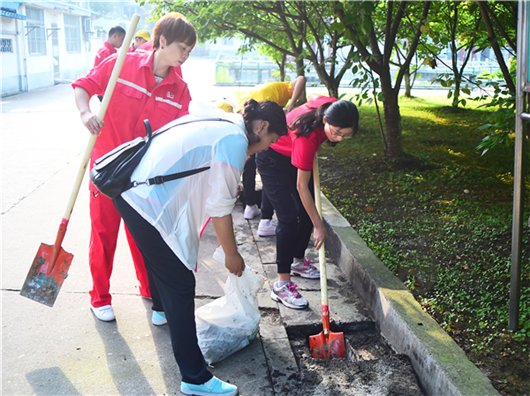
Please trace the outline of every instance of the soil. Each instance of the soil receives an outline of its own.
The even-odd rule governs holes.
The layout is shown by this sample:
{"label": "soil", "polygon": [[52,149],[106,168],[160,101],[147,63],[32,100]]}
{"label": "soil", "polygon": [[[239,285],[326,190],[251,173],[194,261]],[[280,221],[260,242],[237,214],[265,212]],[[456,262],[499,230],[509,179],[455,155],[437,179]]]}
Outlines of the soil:
{"label": "soil", "polygon": [[[326,152],[327,158],[321,164],[322,184],[324,191],[333,191],[333,196],[328,196],[354,228],[359,231],[358,222],[369,217],[371,223],[395,224],[401,219],[414,217],[419,223],[430,216],[428,204],[418,196],[409,196],[405,205],[397,200],[391,186],[392,176],[380,176],[387,175],[429,171],[438,167],[410,156],[398,160],[388,159],[378,155],[371,158],[340,158]],[[503,395],[530,395],[529,337],[517,342],[510,334],[497,335],[503,330],[485,328],[481,334],[471,333],[467,326],[473,323],[473,317],[467,316],[451,324],[449,334],[466,353],[468,357],[491,381],[493,386]],[[473,257],[478,258],[482,251],[486,251],[486,246],[474,246],[472,254],[462,245],[460,253],[452,257],[437,257],[433,252],[433,230],[411,237],[404,229],[397,237],[404,251],[421,252],[427,257],[431,254],[431,263],[427,263],[423,269],[399,268],[392,270],[405,284],[407,279],[415,279],[408,286],[419,302],[433,290],[437,280],[437,270],[440,265],[461,266],[463,273],[473,265]],[[368,381],[381,381],[375,361],[348,362],[349,370],[336,375],[342,383],[354,378],[357,382],[355,386],[361,386]],[[484,244],[495,245],[499,255],[510,258],[511,231],[495,235],[495,240],[483,240]],[[484,205],[502,202],[511,205],[510,191],[475,191],[484,196]],[[297,351],[304,374],[309,377],[312,371],[320,367],[320,363],[311,362],[306,353]],[[446,194],[449,198],[462,185],[441,186],[437,194]],[[372,234],[370,242],[376,245],[383,243],[388,236],[381,232]],[[490,338],[486,348],[478,350],[472,346],[478,337]],[[443,314],[422,305],[440,325],[444,319]],[[488,271],[477,274],[473,280],[480,288]],[[319,384],[330,379],[321,374],[311,389],[317,392]],[[364,373],[361,368],[373,365],[372,376],[362,380]],[[406,389],[393,394],[406,394],[407,385],[405,381],[397,381],[391,386],[402,386]],[[348,394],[339,385],[333,388],[339,394]],[[523,271],[523,282],[529,283],[529,275]],[[466,254],[466,265],[459,261],[462,254]],[[525,226],[524,235],[530,234],[530,229]],[[392,356],[395,361],[406,357]],[[377,195],[376,205],[370,202]],[[503,287],[509,287],[509,277]],[[467,235],[463,234],[459,237],[464,241]],[[508,305],[506,300],[502,305]]]}
{"label": "soil", "polygon": [[309,349],[307,336],[299,333],[295,335],[290,334],[290,341],[300,370],[301,382],[299,395],[308,396],[340,396],[365,394],[387,396],[412,396],[423,395],[408,357],[404,355],[395,354],[382,338],[373,332],[344,333],[347,352],[347,358],[327,360],[314,359]]}

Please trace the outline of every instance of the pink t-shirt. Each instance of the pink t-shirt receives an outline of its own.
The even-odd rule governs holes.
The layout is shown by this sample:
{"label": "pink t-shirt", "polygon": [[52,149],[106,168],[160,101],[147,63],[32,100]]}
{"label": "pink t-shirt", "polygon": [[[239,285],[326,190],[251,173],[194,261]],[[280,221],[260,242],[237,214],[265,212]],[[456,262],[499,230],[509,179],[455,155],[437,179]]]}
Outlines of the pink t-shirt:
{"label": "pink t-shirt", "polygon": [[[306,171],[312,171],[314,156],[323,142],[327,140],[323,127],[314,129],[307,137],[302,136],[298,137],[296,134],[297,130],[293,130],[289,129],[287,136],[283,136],[275,143],[270,146],[274,150],[283,155],[291,157],[291,163],[297,168]],[[338,101],[334,97],[318,96],[315,100],[308,102],[292,111],[285,117],[289,126],[297,117],[321,106],[326,103]]]}

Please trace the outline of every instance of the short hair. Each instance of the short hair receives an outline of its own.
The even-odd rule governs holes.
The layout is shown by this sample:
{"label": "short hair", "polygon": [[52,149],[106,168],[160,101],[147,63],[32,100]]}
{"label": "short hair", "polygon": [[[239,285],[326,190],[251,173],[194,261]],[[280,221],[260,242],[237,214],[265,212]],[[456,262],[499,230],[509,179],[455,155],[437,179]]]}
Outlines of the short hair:
{"label": "short hair", "polygon": [[118,25],[111,27],[108,33],[108,38],[112,37],[114,34],[118,34],[118,36],[125,35],[126,33],[125,29],[122,27]]}
{"label": "short hair", "polygon": [[197,34],[194,27],[182,14],[175,12],[170,12],[160,19],[156,24],[154,30],[153,48],[156,50],[160,47],[160,38],[163,34],[166,40],[168,45],[176,41],[184,43],[189,46],[195,46],[197,39]]}

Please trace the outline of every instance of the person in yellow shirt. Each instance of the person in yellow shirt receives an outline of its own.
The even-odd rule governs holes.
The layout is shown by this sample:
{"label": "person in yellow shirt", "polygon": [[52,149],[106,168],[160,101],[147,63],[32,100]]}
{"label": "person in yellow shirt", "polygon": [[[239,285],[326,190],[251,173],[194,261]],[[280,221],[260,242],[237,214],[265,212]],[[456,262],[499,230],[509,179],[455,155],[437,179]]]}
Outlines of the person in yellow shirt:
{"label": "person in yellow shirt", "polygon": [[289,106],[285,110],[286,114],[290,112],[294,107],[299,97],[304,91],[306,83],[306,78],[303,76],[299,76],[291,82],[274,82],[262,84],[256,86],[241,98],[237,106],[236,111],[241,111],[246,100],[253,99],[257,101],[268,100],[274,101],[282,107],[285,108],[288,102]]}

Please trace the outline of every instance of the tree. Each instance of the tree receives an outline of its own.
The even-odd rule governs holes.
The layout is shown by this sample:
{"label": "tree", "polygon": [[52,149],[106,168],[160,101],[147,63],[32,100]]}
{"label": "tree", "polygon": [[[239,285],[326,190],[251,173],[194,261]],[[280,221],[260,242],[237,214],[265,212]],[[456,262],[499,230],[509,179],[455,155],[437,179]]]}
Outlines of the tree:
{"label": "tree", "polygon": [[[445,65],[452,70],[452,75],[448,73],[436,77],[433,81],[438,81],[444,87],[450,87],[448,98],[452,97],[452,107],[456,108],[461,104],[466,106],[466,100],[461,98],[461,91],[470,96],[469,83],[462,87],[465,81],[464,72],[467,64],[474,54],[484,49],[484,44],[487,43],[479,28],[481,20],[476,4],[468,2],[441,2],[437,11],[430,19],[428,35],[433,45],[426,43],[426,47],[430,49],[434,57],[438,55],[440,46],[449,47],[451,58],[451,65]],[[469,82],[474,83],[473,79],[468,79]]]}
{"label": "tree", "polygon": [[178,1],[174,2],[158,0],[147,0],[155,6],[154,12],[159,16],[169,11],[177,11],[183,13],[195,26],[201,41],[212,40],[222,37],[242,37],[248,40],[247,48],[253,48],[259,43],[267,45],[280,54],[295,58],[297,75],[304,75],[304,59],[309,60],[331,96],[337,97],[339,84],[345,72],[351,68],[351,50],[346,52],[342,66],[338,67],[343,48],[352,49],[343,40],[344,33],[331,28],[336,20],[332,2],[282,1],[261,1],[235,2]]}
{"label": "tree", "polygon": [[[509,135],[515,130],[515,96],[516,92],[515,83],[516,65],[515,61],[517,50],[516,42],[517,22],[517,2],[485,2],[477,1],[489,42],[497,60],[504,83],[494,81],[487,84],[494,88],[494,94],[484,106],[496,110],[485,119],[486,123],[480,128],[489,133],[476,148],[482,151],[482,156],[489,150],[502,143],[509,142]],[[511,61],[507,63],[504,58],[501,48],[507,51],[511,54]],[[479,100],[486,99],[483,95]],[[530,132],[526,135],[530,139]]]}
{"label": "tree", "polygon": [[[379,3],[366,1],[358,2],[345,2],[335,3],[335,12],[347,34],[346,38],[354,44],[361,57],[362,61],[378,76],[384,101],[385,141],[385,155],[389,157],[398,157],[403,155],[402,132],[401,118],[398,101],[399,90],[404,76],[409,67],[416,50],[429,9],[431,2],[418,3],[423,7],[419,18],[414,12],[406,14],[408,3],[402,0],[396,8],[394,1]],[[415,34],[410,43],[405,60],[400,66],[393,86],[390,71],[392,52],[396,42],[400,26],[405,16],[415,21]],[[411,6],[413,12],[417,8],[415,4]],[[380,43],[384,44],[381,52]]]}

